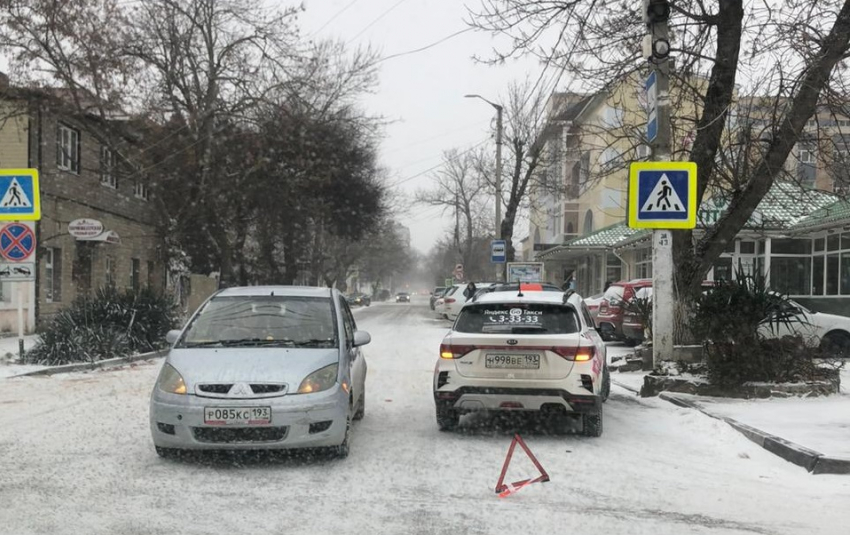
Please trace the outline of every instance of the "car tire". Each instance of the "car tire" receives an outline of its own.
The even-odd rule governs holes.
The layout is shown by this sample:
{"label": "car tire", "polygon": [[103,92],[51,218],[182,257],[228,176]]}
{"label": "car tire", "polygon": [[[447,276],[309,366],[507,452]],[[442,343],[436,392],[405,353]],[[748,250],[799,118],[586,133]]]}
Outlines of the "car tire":
{"label": "car tire", "polygon": [[441,431],[450,431],[456,429],[459,424],[460,415],[456,410],[447,408],[438,408],[436,412],[436,418],[438,426]]}
{"label": "car tire", "polygon": [[354,420],[362,420],[365,415],[365,390],[361,396],[358,405],[357,409],[353,417]]}
{"label": "car tire", "polygon": [[820,351],[823,356],[829,358],[840,358],[850,356],[850,335],[843,332],[833,332],[827,334],[822,340],[820,346]]}
{"label": "car tire", "polygon": [[611,379],[609,370],[606,364],[603,373],[603,378],[601,395],[603,403],[606,402],[610,395],[611,385]]}
{"label": "car tire", "polygon": [[603,413],[601,409],[598,413],[588,413],[582,414],[582,435],[590,437],[601,437],[603,430]]}

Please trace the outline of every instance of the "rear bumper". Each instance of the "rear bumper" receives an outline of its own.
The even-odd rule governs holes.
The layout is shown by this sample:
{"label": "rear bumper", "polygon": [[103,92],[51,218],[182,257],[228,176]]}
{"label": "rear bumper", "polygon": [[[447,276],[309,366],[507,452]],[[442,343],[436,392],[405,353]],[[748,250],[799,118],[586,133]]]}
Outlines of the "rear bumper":
{"label": "rear bumper", "polygon": [[602,405],[601,397],[593,394],[575,394],[563,389],[516,388],[469,386],[463,386],[451,391],[436,391],[434,395],[437,406],[451,408],[462,413],[480,411],[540,411],[561,409],[566,412],[575,413],[597,413],[601,411]]}

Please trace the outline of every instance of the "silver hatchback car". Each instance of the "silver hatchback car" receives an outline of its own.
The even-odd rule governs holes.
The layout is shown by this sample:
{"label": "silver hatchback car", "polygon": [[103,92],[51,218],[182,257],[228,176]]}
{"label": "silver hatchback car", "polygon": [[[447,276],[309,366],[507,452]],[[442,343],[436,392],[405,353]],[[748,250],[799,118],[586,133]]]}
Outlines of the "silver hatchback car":
{"label": "silver hatchback car", "polygon": [[355,320],[343,296],[335,289],[280,286],[232,288],[220,291],[207,300],[191,318],[182,331],[169,331],[167,339],[172,345],[152,392],[150,408],[150,424],[156,452],[164,457],[181,450],[230,449],[278,449],[324,447],[342,458],[348,455],[352,420],[363,418],[365,407],[365,379],[367,367],[360,348],[372,340],[367,332],[357,330]]}

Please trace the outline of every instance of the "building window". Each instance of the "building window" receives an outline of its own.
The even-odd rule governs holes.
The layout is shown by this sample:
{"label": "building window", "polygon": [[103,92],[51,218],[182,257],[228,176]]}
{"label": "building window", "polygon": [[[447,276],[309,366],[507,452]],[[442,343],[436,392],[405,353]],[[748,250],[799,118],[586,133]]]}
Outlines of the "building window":
{"label": "building window", "polygon": [[111,255],[107,255],[105,261],[105,280],[107,286],[113,286],[115,283],[115,279],[114,275],[115,271],[115,261]]}
{"label": "building window", "polygon": [[61,248],[47,248],[45,255],[45,298],[47,303],[61,302],[61,265],[62,253]]}
{"label": "building window", "polygon": [[140,260],[136,258],[133,258],[132,261],[131,282],[132,288],[134,292],[138,292],[140,283]]}
{"label": "building window", "polygon": [[80,136],[79,131],[61,124],[57,128],[57,135],[56,160],[58,169],[69,171],[78,174],[80,171]]}
{"label": "building window", "polygon": [[135,197],[145,200],[149,200],[149,191],[147,185],[142,182],[141,180],[137,179],[134,185],[134,193]]}
{"label": "building window", "polygon": [[622,263],[619,258],[614,255],[609,253],[606,259],[606,282],[616,282],[622,279]]}
{"label": "building window", "polygon": [[651,249],[647,248],[639,249],[635,252],[635,274],[636,278],[652,278],[652,260]]}
{"label": "building window", "polygon": [[150,261],[147,261],[147,284],[149,288],[154,288],[154,262]]}
{"label": "building window", "polygon": [[101,183],[106,186],[117,189],[118,185],[117,181],[117,177],[115,173],[115,153],[107,147],[103,146],[101,148],[100,170],[101,178]]}
{"label": "building window", "polygon": [[799,162],[806,164],[815,164],[815,154],[813,150],[805,149],[799,150]]}
{"label": "building window", "polygon": [[771,288],[790,295],[810,295],[811,267],[812,257],[772,257],[771,262],[770,279],[770,284]]}

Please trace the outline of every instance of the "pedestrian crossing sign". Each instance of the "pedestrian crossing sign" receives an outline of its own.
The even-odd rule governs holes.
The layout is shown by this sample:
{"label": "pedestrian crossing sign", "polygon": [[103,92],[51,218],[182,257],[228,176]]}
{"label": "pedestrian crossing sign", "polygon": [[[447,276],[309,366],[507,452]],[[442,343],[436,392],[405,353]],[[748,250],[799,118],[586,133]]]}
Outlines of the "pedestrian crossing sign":
{"label": "pedestrian crossing sign", "polygon": [[38,169],[0,169],[0,221],[31,221],[40,220],[41,214]]}
{"label": "pedestrian crossing sign", "polygon": [[692,162],[635,162],[630,165],[628,226],[633,228],[672,229],[691,229],[696,226],[697,212],[697,165]]}

